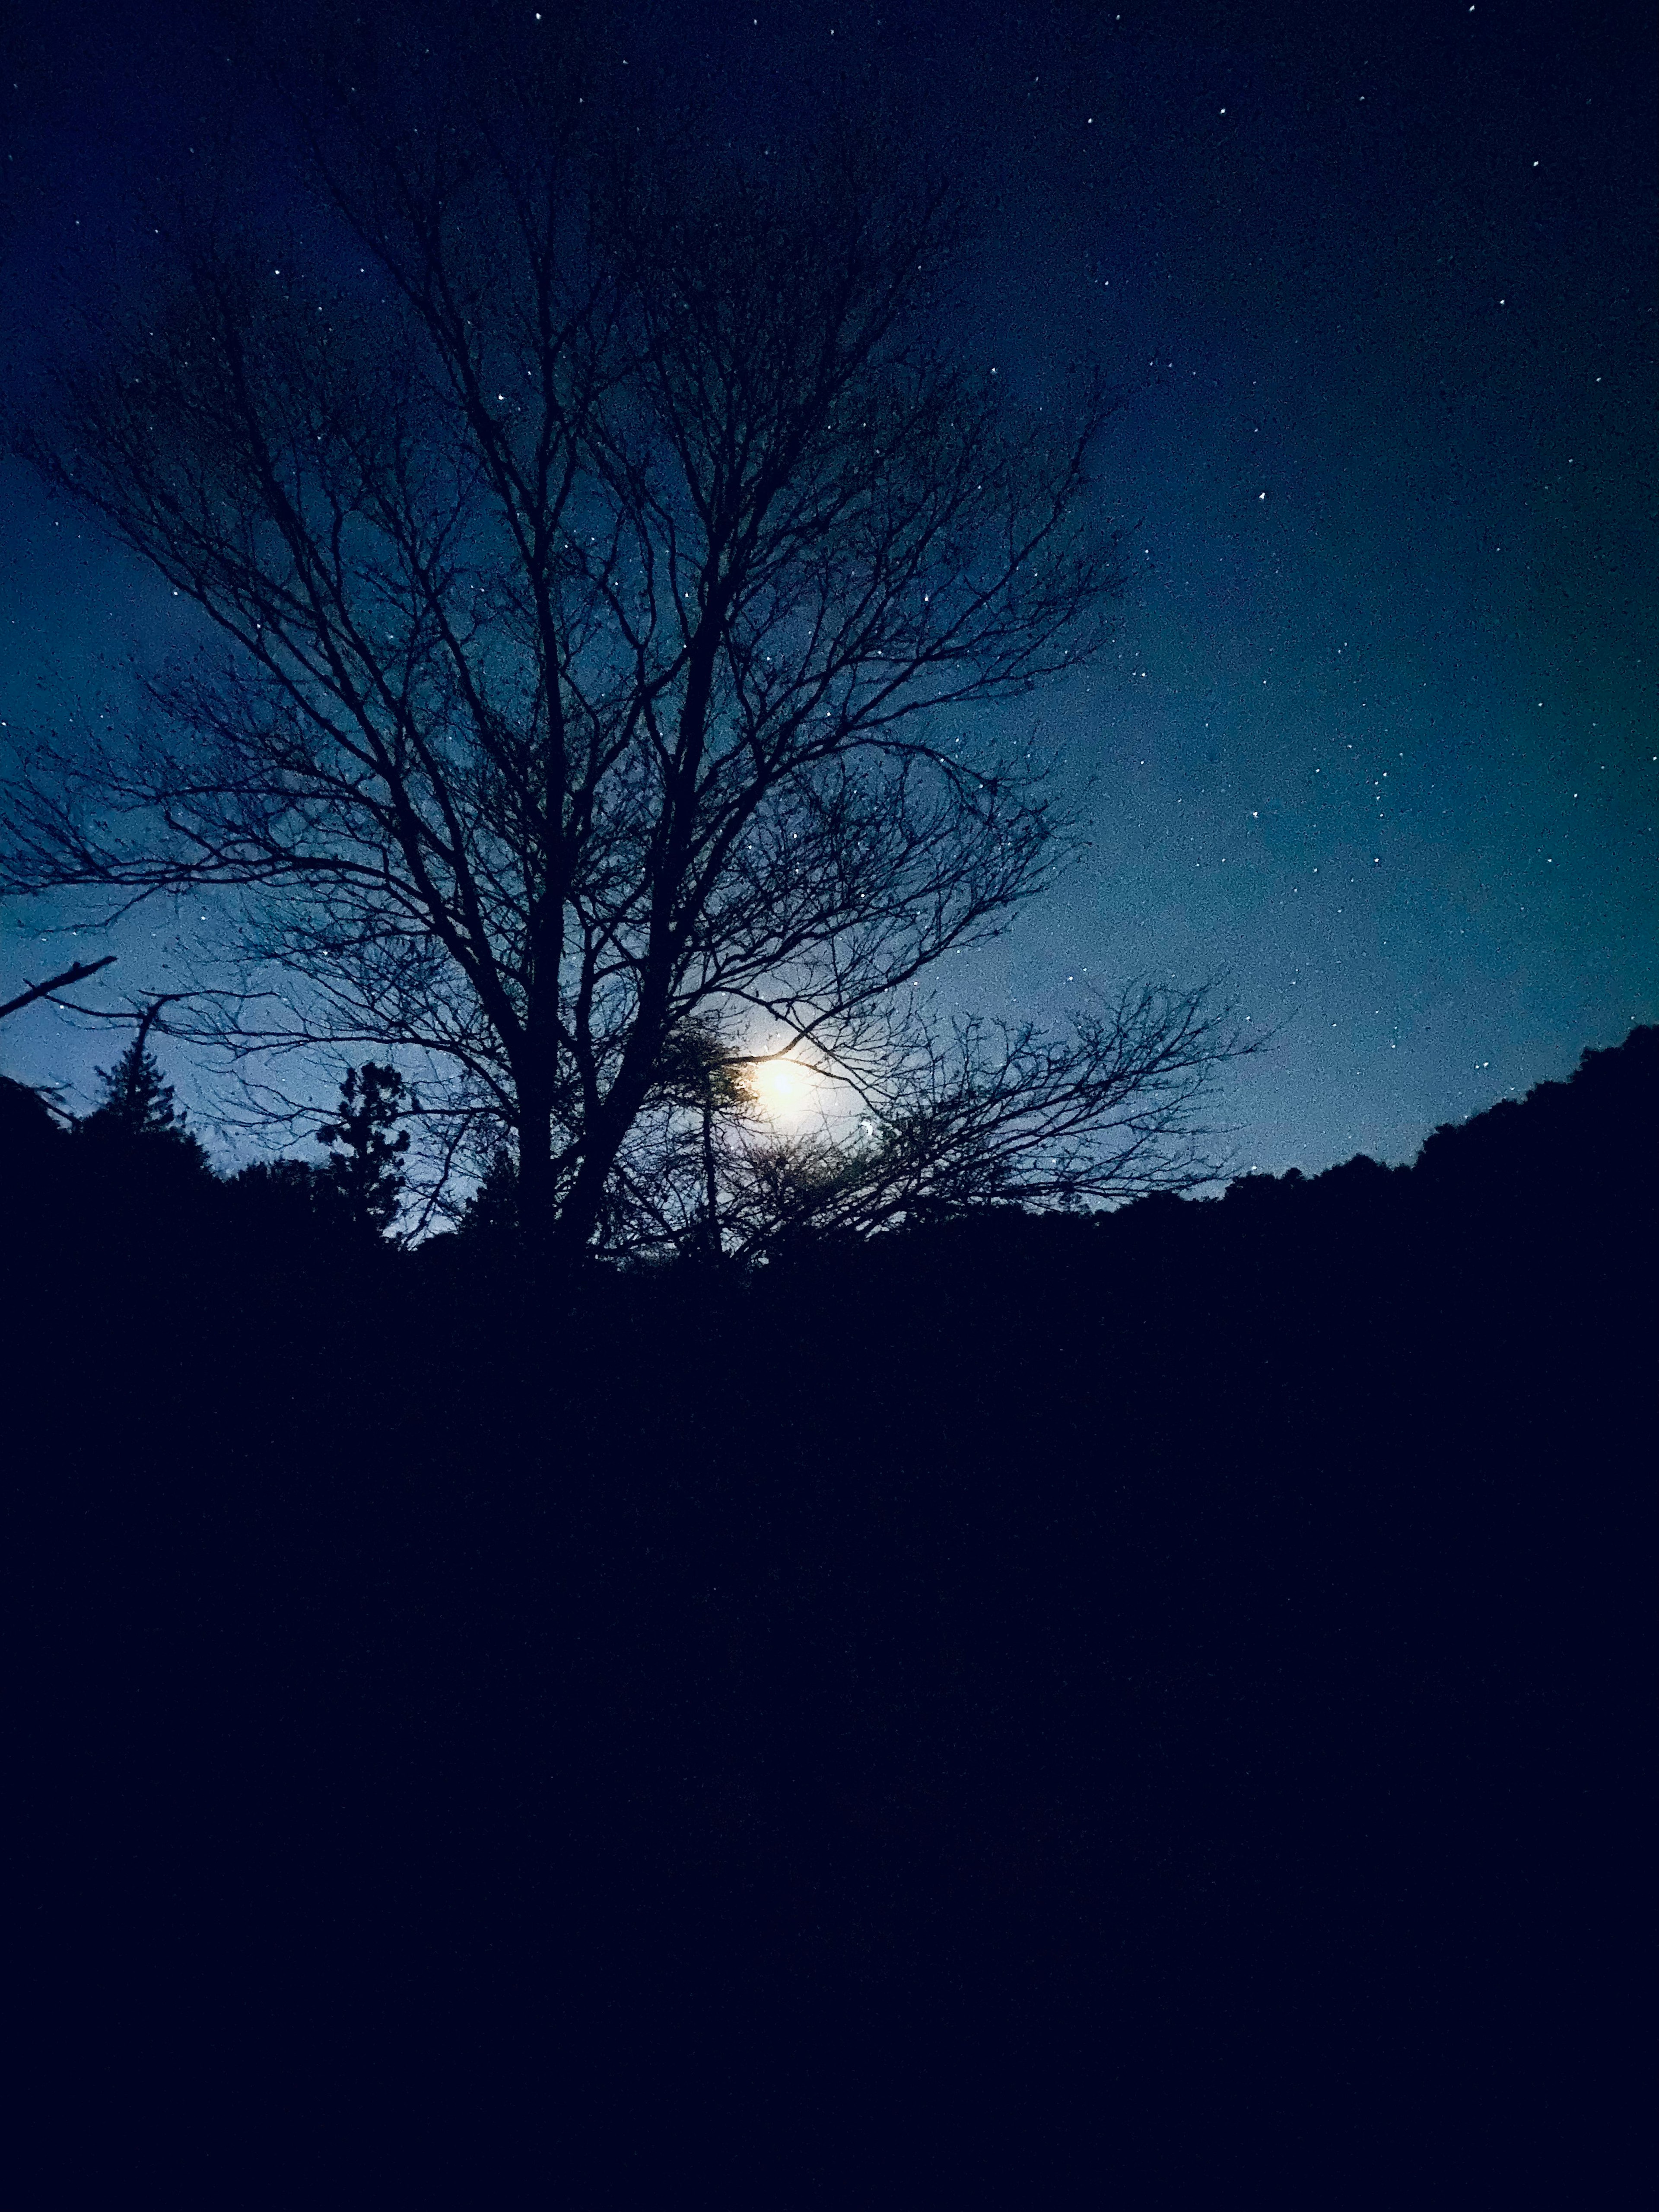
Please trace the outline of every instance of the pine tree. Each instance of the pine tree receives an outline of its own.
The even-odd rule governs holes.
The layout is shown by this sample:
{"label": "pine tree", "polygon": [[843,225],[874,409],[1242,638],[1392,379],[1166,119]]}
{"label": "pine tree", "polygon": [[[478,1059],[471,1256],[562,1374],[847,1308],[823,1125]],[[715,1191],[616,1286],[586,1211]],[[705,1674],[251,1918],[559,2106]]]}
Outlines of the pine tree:
{"label": "pine tree", "polygon": [[516,1164],[509,1150],[502,1146],[495,1152],[483,1176],[465,1210],[459,1227],[462,1236],[500,1241],[515,1237],[520,1227]]}
{"label": "pine tree", "polygon": [[406,1182],[400,1164],[410,1145],[410,1132],[403,1128],[394,1138],[390,1133],[409,1111],[418,1110],[419,1100],[394,1066],[370,1062],[347,1070],[335,1119],[318,1130],[316,1142],[332,1149],[325,1173],[352,1220],[378,1234],[385,1234],[393,1223]]}
{"label": "pine tree", "polygon": [[173,1105],[173,1086],[162,1082],[159,1066],[147,1048],[143,1031],[112,1068],[97,1070],[102,1087],[100,1103],[88,1120],[112,1132],[128,1138],[183,1136],[184,1121]]}
{"label": "pine tree", "polygon": [[719,1168],[715,1133],[718,1122],[739,1115],[752,1108],[754,1096],[750,1072],[735,1057],[714,1025],[694,1019],[683,1024],[666,1045],[658,1078],[659,1094],[695,1111],[699,1119],[699,1146],[703,1191],[703,1210],[697,1238],[705,1254],[717,1259],[722,1255],[722,1240],[720,1222]]}
{"label": "pine tree", "polygon": [[206,1168],[208,1157],[194,1133],[187,1128],[185,1113],[175,1107],[173,1086],[163,1081],[158,1063],[149,1048],[148,1036],[161,1009],[157,1004],[142,1017],[135,1039],[112,1067],[97,1069],[102,1092],[97,1108],[78,1125],[84,1134],[105,1143],[113,1140],[123,1146],[141,1146],[151,1155],[164,1148],[169,1157]]}

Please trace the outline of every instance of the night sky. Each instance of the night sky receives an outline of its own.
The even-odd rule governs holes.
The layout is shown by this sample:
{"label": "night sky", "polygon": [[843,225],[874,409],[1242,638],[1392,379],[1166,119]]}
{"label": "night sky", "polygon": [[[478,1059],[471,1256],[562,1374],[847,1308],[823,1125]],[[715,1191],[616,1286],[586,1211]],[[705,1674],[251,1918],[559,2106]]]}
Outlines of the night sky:
{"label": "night sky", "polygon": [[[962,342],[1037,400],[1079,360],[1100,360],[1123,398],[1097,467],[1128,576],[1115,647],[1083,678],[1015,711],[1062,755],[1091,841],[1078,867],[994,949],[955,963],[945,991],[994,1013],[1059,1018],[1085,983],[1228,973],[1241,1012],[1278,1040],[1231,1077],[1221,1108],[1239,1167],[1316,1169],[1358,1151],[1407,1158],[1431,1127],[1570,1070],[1580,1052],[1659,1018],[1659,727],[1655,713],[1655,45],[1649,9],[1442,4],[1339,11],[1292,7],[786,8],[704,9],[693,33],[626,12],[617,58],[712,101],[733,133],[801,129],[822,104],[876,98],[969,191],[983,221]],[[94,284],[119,263],[125,181],[172,139],[216,47],[206,16],[163,41],[179,9],[109,21],[69,8],[16,33],[6,61],[5,313],[9,398],[24,402],[58,328],[60,277]],[[122,663],[188,641],[168,596],[8,463],[0,468],[0,712],[15,739],[35,721],[123,695]],[[118,949],[106,1003],[171,983],[175,947],[212,921],[169,907],[112,934],[42,941],[40,913],[16,910],[0,942],[0,998],[76,955]],[[40,1007],[5,1024],[4,1071],[67,1084],[74,1103],[119,1042]],[[176,1046],[166,1070],[205,1120],[207,1101]]]}

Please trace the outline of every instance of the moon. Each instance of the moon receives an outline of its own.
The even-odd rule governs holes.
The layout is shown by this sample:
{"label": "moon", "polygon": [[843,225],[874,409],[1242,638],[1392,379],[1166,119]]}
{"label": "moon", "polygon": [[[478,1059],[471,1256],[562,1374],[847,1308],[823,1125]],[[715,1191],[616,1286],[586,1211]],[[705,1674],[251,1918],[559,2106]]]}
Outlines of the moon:
{"label": "moon", "polygon": [[756,1087],[764,1104],[774,1112],[787,1111],[799,1104],[803,1094],[802,1071],[787,1060],[763,1061],[755,1067],[754,1078]]}

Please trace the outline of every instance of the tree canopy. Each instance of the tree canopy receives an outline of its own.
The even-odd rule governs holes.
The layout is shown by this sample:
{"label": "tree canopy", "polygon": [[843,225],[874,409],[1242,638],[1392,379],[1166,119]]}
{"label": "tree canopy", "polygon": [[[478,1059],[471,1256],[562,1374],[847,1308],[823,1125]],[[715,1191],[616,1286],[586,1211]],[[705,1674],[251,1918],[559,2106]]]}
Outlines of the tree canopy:
{"label": "tree canopy", "polygon": [[[279,246],[267,207],[204,190],[185,204],[138,310],[115,313],[21,445],[48,477],[204,611],[226,643],[149,679],[143,726],[35,751],[8,813],[3,886],[15,891],[225,890],[244,897],[240,988],[205,1000],[196,1032],[240,1057],[318,1046],[416,1054],[438,1170],[512,1146],[525,1221],[561,1248],[673,1249],[713,1237],[723,1206],[751,1246],[811,1220],[870,1228],[927,1205],[1111,1197],[1202,1179],[1191,1112],[1231,1041],[1200,994],[1138,988],[1063,1035],[930,1021],[921,987],[944,956],[985,939],[1052,879],[1066,827],[1028,746],[989,735],[972,710],[1019,699],[1097,648],[1119,578],[1087,465],[1107,403],[1090,384],[1067,414],[1021,408],[944,342],[938,307],[958,233],[946,195],[873,134],[846,128],[766,157],[720,150],[587,97],[580,52],[491,24],[435,52],[425,30],[342,33],[289,67],[307,198]],[[752,1072],[786,1057],[827,1109],[821,1133],[790,1142],[731,1111]],[[686,1085],[691,1039],[731,1095]]]}

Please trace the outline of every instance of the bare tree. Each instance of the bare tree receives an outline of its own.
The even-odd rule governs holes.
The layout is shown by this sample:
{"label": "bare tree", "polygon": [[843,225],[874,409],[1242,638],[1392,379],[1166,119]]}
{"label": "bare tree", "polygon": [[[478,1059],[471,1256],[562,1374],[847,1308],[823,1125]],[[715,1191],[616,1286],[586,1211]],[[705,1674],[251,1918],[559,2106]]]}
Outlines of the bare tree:
{"label": "bare tree", "polygon": [[[783,1046],[861,1104],[884,1094],[882,1167],[860,1154],[866,1217],[969,1170],[1008,1189],[1013,1164],[1046,1148],[1072,1163],[1025,1188],[1128,1188],[1157,1151],[1123,1108],[1182,1055],[1197,1074],[1225,1048],[1183,1002],[1059,1042],[1023,1032],[986,1061],[982,1030],[957,1036],[951,1079],[919,1082],[915,1038],[894,1057],[893,1002],[947,952],[982,939],[1051,878],[1058,824],[1030,758],[975,738],[965,710],[1018,698],[1095,649],[1118,576],[1090,501],[1086,461],[1105,404],[1091,391],[1066,422],[1020,410],[929,334],[952,228],[943,192],[905,180],[889,149],[843,133],[792,158],[690,157],[645,132],[591,128],[580,68],[538,47],[483,69],[426,64],[424,110],[400,109],[399,56],[358,50],[307,88],[313,188],[302,249],[200,209],[179,228],[169,281],[64,380],[58,413],[21,441],[42,471],[210,617],[230,647],[151,681],[146,723],[108,742],[39,749],[9,811],[4,889],[242,891],[246,989],[204,1030],[241,1054],[300,1046],[410,1050],[452,1073],[426,1111],[512,1132],[525,1219],[563,1249],[664,1235],[679,1155],[662,1118],[690,1115],[708,1236],[719,1237],[714,1072]],[[1078,1163],[1100,1138],[1117,1169],[1091,1183]],[[704,1094],[687,1090],[690,1038],[702,1039]]]}
{"label": "bare tree", "polygon": [[[944,1033],[914,1014],[896,1024],[876,1074],[859,1082],[856,1115],[784,1134],[754,1110],[753,1065],[724,1063],[738,1088],[704,1106],[702,1170],[710,1213],[716,1188],[722,1194],[719,1248],[747,1258],[769,1255],[809,1235],[865,1235],[899,1224],[949,1218],[990,1205],[1070,1208],[1203,1184],[1215,1173],[1194,1117],[1221,1057],[1243,1050],[1205,991],[1127,990],[1115,1005],[1085,1012],[1065,1039],[1045,1036],[1033,1026],[957,1020]],[[655,1217],[660,1241],[684,1249],[693,1163],[684,1152],[659,1164]],[[635,1241],[650,1241],[641,1221]]]}

